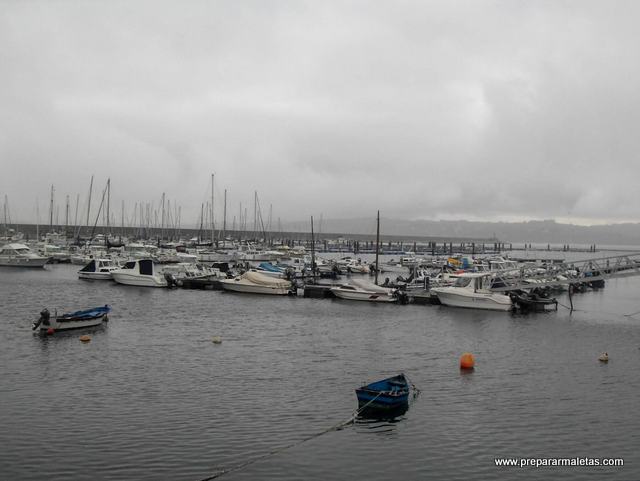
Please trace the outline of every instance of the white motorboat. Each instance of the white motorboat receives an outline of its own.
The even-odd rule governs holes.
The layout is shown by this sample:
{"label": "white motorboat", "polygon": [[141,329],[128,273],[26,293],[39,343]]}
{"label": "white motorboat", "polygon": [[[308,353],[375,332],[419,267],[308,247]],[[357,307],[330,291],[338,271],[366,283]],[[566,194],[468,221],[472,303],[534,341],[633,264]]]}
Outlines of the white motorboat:
{"label": "white motorboat", "polygon": [[220,281],[224,290],[247,293],[261,294],[282,295],[290,294],[291,286],[291,282],[286,280],[273,278],[255,271],[248,271],[241,275],[230,279],[225,279]]}
{"label": "white motorboat", "polygon": [[335,296],[342,299],[375,302],[397,302],[398,300],[395,289],[380,286],[365,280],[358,279],[352,280],[348,283],[330,289]]}
{"label": "white motorboat", "polygon": [[23,267],[36,267],[41,268],[51,259],[48,257],[44,257],[37,254],[30,250],[28,246],[18,243],[4,245],[0,251],[0,266]]}
{"label": "white motorboat", "polygon": [[226,274],[222,272],[219,268],[211,267],[201,264],[197,264],[187,262],[170,265],[164,267],[163,272],[165,275],[170,275],[174,281],[178,282],[191,279],[210,280],[226,278]]}
{"label": "white motorboat", "polygon": [[365,263],[364,263],[359,259],[353,259],[346,264],[347,271],[351,273],[364,274],[369,274],[370,270],[369,266]]}
{"label": "white motorboat", "polygon": [[122,268],[116,269],[111,271],[111,275],[116,282],[122,284],[127,285],[149,287],[167,287],[168,283],[163,273],[158,270],[152,260],[148,259],[143,259],[126,262]]}
{"label": "white motorboat", "polygon": [[103,280],[112,280],[112,271],[120,268],[110,259],[93,259],[82,269],[78,272],[78,276],[80,279]]}
{"label": "white motorboat", "polygon": [[491,310],[510,311],[513,307],[511,298],[505,294],[491,291],[488,287],[492,275],[489,273],[461,273],[452,286],[431,288],[431,292],[435,293],[442,304],[447,306]]}

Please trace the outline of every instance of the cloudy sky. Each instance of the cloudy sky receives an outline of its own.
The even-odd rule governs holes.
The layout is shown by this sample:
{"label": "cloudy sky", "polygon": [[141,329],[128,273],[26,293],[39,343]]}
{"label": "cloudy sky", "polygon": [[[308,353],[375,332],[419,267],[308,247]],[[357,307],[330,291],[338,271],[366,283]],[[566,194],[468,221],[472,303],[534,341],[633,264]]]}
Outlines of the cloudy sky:
{"label": "cloudy sky", "polygon": [[12,221],[34,220],[38,201],[41,221],[46,217],[51,183],[61,212],[68,194],[74,211],[77,193],[83,210],[92,174],[98,192],[111,177],[114,210],[124,199],[128,215],[137,202],[158,204],[163,192],[182,207],[182,225],[196,225],[201,203],[210,197],[210,174],[215,172],[216,216],[221,217],[223,189],[228,189],[229,223],[242,202],[252,210],[255,189],[265,210],[273,203],[274,217],[294,220],[322,214],[326,218],[373,217],[379,208],[385,217],[487,220],[555,219],[583,224],[640,220],[638,189],[640,138],[640,2],[632,1],[302,1],[36,1],[0,0],[0,195],[7,195]]}

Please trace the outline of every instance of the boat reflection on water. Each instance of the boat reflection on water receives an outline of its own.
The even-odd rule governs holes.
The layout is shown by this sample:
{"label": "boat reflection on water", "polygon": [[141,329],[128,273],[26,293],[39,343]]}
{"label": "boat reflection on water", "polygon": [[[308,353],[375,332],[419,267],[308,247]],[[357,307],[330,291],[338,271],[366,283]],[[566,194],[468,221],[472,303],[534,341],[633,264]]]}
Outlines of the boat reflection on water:
{"label": "boat reflection on water", "polygon": [[398,419],[407,412],[409,408],[409,403],[389,409],[369,408],[365,408],[360,411],[356,419],[356,422],[380,421],[397,422],[402,419]]}

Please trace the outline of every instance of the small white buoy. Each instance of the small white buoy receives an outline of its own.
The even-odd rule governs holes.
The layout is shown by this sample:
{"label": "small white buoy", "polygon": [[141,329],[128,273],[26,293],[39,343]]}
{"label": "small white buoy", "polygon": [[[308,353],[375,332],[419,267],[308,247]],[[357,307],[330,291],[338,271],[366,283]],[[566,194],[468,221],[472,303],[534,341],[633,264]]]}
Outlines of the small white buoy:
{"label": "small white buoy", "polygon": [[222,340],[220,336],[213,336],[212,339],[212,343],[217,344],[221,344],[222,342]]}
{"label": "small white buoy", "polygon": [[602,362],[608,362],[609,358],[608,354],[609,353],[605,352],[601,354],[598,359]]}

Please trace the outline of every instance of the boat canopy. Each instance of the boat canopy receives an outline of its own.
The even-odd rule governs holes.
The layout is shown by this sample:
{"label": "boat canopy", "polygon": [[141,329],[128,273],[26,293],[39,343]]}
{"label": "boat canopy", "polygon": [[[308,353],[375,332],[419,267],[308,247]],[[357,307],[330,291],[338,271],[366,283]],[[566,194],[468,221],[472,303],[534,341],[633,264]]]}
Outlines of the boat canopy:
{"label": "boat canopy", "polygon": [[382,294],[388,294],[392,289],[376,285],[376,284],[364,279],[350,279],[349,284],[353,285],[363,290],[374,292]]}
{"label": "boat canopy", "polygon": [[289,287],[291,283],[289,281],[275,278],[253,271],[248,271],[241,276],[241,278],[251,282],[258,285],[273,287]]}

